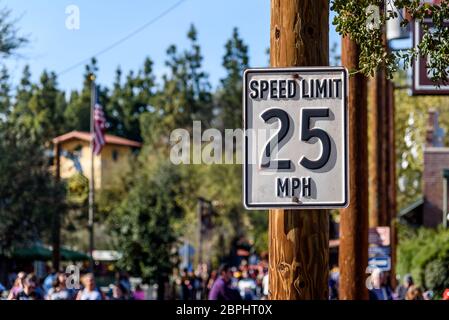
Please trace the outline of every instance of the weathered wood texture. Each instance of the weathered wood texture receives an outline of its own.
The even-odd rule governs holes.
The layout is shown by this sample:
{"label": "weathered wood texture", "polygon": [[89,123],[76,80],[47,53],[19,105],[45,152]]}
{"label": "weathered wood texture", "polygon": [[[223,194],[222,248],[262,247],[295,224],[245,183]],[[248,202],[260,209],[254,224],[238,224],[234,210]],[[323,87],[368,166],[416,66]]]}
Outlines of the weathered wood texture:
{"label": "weathered wood texture", "polygon": [[[396,204],[396,157],[395,138],[394,134],[395,126],[394,119],[395,115],[394,106],[394,83],[386,78],[385,65],[381,65],[374,77],[370,79],[369,94],[370,101],[369,112],[369,203],[369,227],[384,226],[390,226],[392,257],[392,269],[390,273],[391,285],[395,286],[396,241],[397,243],[396,224],[397,207]],[[383,34],[383,44],[388,50],[388,43],[386,37],[386,32],[384,27]]]}
{"label": "weathered wood texture", "polygon": [[271,0],[270,57],[271,66],[276,67],[301,66],[326,66],[329,62],[329,6],[328,1],[320,0]]}
{"label": "weathered wood texture", "polygon": [[388,122],[388,171],[387,175],[388,189],[388,220],[390,227],[392,268],[390,273],[391,285],[393,287],[397,286],[396,275],[397,231],[396,229],[397,225],[397,188],[396,165],[396,156],[395,133],[395,111],[394,88],[394,82],[389,80],[387,84],[388,94],[388,116],[387,114]]}
{"label": "weathered wood texture", "polygon": [[[389,158],[388,154],[389,142],[389,112],[388,107],[389,103],[388,84],[385,65],[383,62],[376,72],[374,77],[370,78],[369,87],[369,185],[369,226],[372,227],[389,225],[388,194],[388,188]],[[384,26],[382,35],[383,45],[387,48],[386,30]]]}
{"label": "weathered wood texture", "polygon": [[369,227],[384,226],[388,225],[388,213],[387,206],[388,200],[387,177],[387,139],[388,133],[387,104],[386,100],[387,94],[385,71],[381,68],[372,79],[370,77],[369,90],[370,103],[369,128],[370,143],[369,154],[369,212]]}
{"label": "weathered wood texture", "polygon": [[[328,299],[329,222],[328,211],[324,210],[270,210],[269,217],[269,298],[277,300],[295,300]],[[327,0],[271,0],[270,62],[272,67],[305,66],[328,66],[329,41],[329,4]]]}
{"label": "weathered wood texture", "polygon": [[[340,272],[339,295],[339,300],[363,300],[368,299],[368,293],[365,282],[367,277],[366,270],[368,259],[368,170],[367,101],[367,78],[360,73],[350,77],[348,106],[349,120],[349,154],[350,182],[349,189],[351,200],[349,207],[340,211],[340,232],[339,265]],[[360,48],[356,43],[345,36],[342,40],[342,64],[349,70],[355,70],[358,66]]]}

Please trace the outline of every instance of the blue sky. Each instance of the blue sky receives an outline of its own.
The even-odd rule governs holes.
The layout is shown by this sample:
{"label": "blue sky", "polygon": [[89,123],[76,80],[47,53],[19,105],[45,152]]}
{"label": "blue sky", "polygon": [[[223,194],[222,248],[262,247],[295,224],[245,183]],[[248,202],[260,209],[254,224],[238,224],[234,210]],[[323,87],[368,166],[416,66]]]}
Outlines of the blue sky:
{"label": "blue sky", "polygon": [[[30,43],[20,52],[22,57],[10,59],[6,64],[10,70],[13,83],[17,83],[24,65],[29,64],[35,81],[43,69],[59,72],[105,48],[156,17],[180,0],[111,0],[0,0],[0,6],[5,6],[11,9],[14,17],[19,18],[18,25],[22,33],[29,35]],[[198,31],[199,40],[204,58],[204,68],[210,77],[211,82],[214,88],[225,73],[221,65],[225,42],[230,36],[234,26],[238,27],[242,37],[249,46],[250,62],[251,66],[267,66],[267,56],[265,51],[269,44],[270,8],[270,0],[185,0],[171,12],[141,32],[120,45],[98,57],[99,69],[98,81],[103,85],[109,85],[113,82],[115,69],[120,65],[123,71],[136,70],[141,66],[145,57],[149,56],[154,62],[154,72],[159,78],[165,71],[165,51],[170,44],[175,44],[181,49],[187,45],[186,34],[190,24],[194,23]],[[67,91],[81,88],[84,67],[81,66],[58,77],[60,88]],[[80,30],[68,30],[65,25],[67,17],[65,10],[68,5],[76,5],[80,10]],[[340,41],[331,25],[331,42]]]}

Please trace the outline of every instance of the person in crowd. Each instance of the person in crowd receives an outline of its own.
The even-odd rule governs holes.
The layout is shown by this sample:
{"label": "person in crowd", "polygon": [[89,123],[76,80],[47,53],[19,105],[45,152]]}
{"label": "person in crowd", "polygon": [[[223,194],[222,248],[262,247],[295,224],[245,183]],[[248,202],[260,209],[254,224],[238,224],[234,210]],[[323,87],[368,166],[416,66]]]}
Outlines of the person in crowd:
{"label": "person in crowd", "polygon": [[17,295],[22,291],[23,291],[25,276],[26,278],[26,273],[24,272],[19,272],[17,275],[16,280],[15,278],[14,283],[10,291],[9,290],[8,300],[14,300]]}
{"label": "person in crowd", "polygon": [[428,290],[424,292],[423,295],[423,299],[426,300],[432,300],[434,296],[434,292],[432,290]]}
{"label": "person in crowd", "polygon": [[6,290],[6,289],[0,282],[0,300],[4,300],[3,294]]}
{"label": "person in crowd", "polygon": [[213,285],[209,293],[208,300],[241,300],[241,296],[237,290],[231,286],[232,278],[232,270],[228,264],[223,264],[219,269],[219,276]]}
{"label": "person in crowd", "polygon": [[256,295],[258,298],[262,297],[262,284],[263,274],[262,276],[257,268],[254,269],[250,269],[249,274],[251,276],[249,277],[253,279],[256,285]]}
{"label": "person in crowd", "polygon": [[184,300],[190,300],[191,296],[192,286],[189,276],[187,267],[182,271],[181,276],[181,291],[182,295],[181,299]]}
{"label": "person in crowd", "polygon": [[418,286],[414,285],[413,285],[408,288],[405,298],[405,300],[424,300],[423,296],[422,291]]}
{"label": "person in crowd", "polygon": [[39,278],[33,273],[31,273],[33,280],[36,284],[35,292],[36,291],[44,300],[45,298],[45,292],[42,286],[41,279],[37,279]]}
{"label": "person in crowd", "polygon": [[200,266],[199,275],[199,276],[201,280],[201,284],[202,290],[201,295],[201,299],[203,299],[207,298],[209,292],[207,287],[208,283],[209,277],[208,267],[207,264],[203,264]]}
{"label": "person in crowd", "polygon": [[51,289],[49,289],[46,298],[48,300],[71,300],[73,296],[72,295],[70,291],[66,286],[66,281],[67,279],[65,274],[63,273],[57,273],[56,272],[54,281]]}
{"label": "person in crowd", "polygon": [[263,299],[268,299],[269,291],[269,285],[268,270],[266,269],[264,269],[264,275],[262,281],[262,289]]}
{"label": "person in crowd", "polygon": [[125,288],[121,285],[123,284],[117,283],[116,284],[112,286],[112,294],[110,298],[110,300],[126,300],[126,296],[125,296],[124,292],[126,292],[126,288]]}
{"label": "person in crowd", "polygon": [[139,284],[138,284],[135,289],[133,295],[133,299],[136,300],[145,300],[145,292]]}
{"label": "person in crowd", "polygon": [[37,291],[38,285],[36,281],[36,277],[32,274],[28,274],[23,282],[23,290],[21,291],[15,296],[13,300],[43,300],[44,298],[40,291],[38,289]]}
{"label": "person in crowd", "polygon": [[386,282],[386,277],[385,275],[382,271],[378,269],[374,269],[371,274],[371,281],[369,289],[369,299],[372,300],[392,300],[392,291],[391,289]]}
{"label": "person in crowd", "polygon": [[48,293],[54,286],[53,287],[55,280],[56,280],[58,275],[55,269],[53,267],[50,271],[50,272],[44,280],[42,286],[45,293],[45,294],[49,294]]}
{"label": "person in crowd", "polygon": [[241,276],[241,277],[238,282],[238,288],[240,292],[240,294],[243,300],[255,300],[256,298],[255,293],[256,295],[256,283],[253,279],[249,277],[248,271],[244,270],[246,271],[242,271]]}
{"label": "person in crowd", "polygon": [[193,291],[192,295],[194,300],[200,300],[202,299],[203,285],[202,279],[201,277],[200,270],[198,270],[193,274],[192,275],[192,283]]}
{"label": "person in crowd", "polygon": [[443,300],[449,300],[449,288],[448,288],[443,292],[442,299]]}
{"label": "person in crowd", "polygon": [[187,274],[189,285],[189,296],[188,300],[195,300],[195,292],[196,294],[195,287],[195,280],[196,280],[194,272],[191,270],[189,270],[189,271]]}
{"label": "person in crowd", "polygon": [[241,276],[241,272],[240,271],[237,267],[233,266],[231,269],[231,281],[230,286],[233,288],[237,288],[238,282]]}
{"label": "person in crowd", "polygon": [[118,272],[120,273],[116,274],[116,281],[120,286],[123,294],[126,299],[130,299],[131,297],[131,289],[132,287],[129,278],[129,274],[125,272]]}
{"label": "person in crowd", "polygon": [[214,270],[210,273],[208,280],[207,279],[206,290],[206,295],[204,296],[208,297],[211,289],[212,289],[214,282],[217,280],[218,276],[217,272],[218,271]]}
{"label": "person in crowd", "polygon": [[332,300],[338,300],[339,277],[340,275],[338,266],[334,265],[332,269],[330,270],[328,283],[329,289],[329,299]]}
{"label": "person in crowd", "polygon": [[94,276],[92,273],[88,273],[82,277],[82,281],[81,281],[84,288],[78,292],[76,299],[77,300],[103,300],[103,296],[99,289],[97,289],[95,282]]}
{"label": "person in crowd", "polygon": [[410,274],[406,274],[403,279],[403,283],[399,285],[396,289],[396,296],[397,300],[404,300],[406,297],[407,291],[408,291],[410,287],[414,285],[414,282],[412,277]]}

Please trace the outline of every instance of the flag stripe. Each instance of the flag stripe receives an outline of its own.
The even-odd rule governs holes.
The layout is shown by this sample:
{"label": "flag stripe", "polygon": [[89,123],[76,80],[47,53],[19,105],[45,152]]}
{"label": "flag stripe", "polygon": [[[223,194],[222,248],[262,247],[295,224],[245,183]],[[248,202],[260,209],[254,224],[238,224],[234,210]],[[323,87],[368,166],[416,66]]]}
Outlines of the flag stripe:
{"label": "flag stripe", "polygon": [[102,106],[98,103],[96,103],[94,107],[94,113],[93,118],[94,116],[94,123],[93,142],[93,151],[95,155],[101,154],[100,153],[102,149],[105,144],[105,135],[104,137],[106,126],[106,119],[103,110]]}

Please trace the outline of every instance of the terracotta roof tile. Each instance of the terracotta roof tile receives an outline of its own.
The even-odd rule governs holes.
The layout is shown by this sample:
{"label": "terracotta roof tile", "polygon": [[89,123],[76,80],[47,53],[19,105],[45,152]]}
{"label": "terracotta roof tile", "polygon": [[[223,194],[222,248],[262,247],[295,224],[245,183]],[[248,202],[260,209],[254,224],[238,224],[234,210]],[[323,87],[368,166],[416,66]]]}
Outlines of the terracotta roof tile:
{"label": "terracotta roof tile", "polygon": [[[91,137],[90,133],[86,132],[77,131],[73,131],[57,137],[51,141],[55,144],[65,142],[74,139],[82,140],[90,143]],[[110,144],[127,146],[140,148],[142,145],[142,143],[124,138],[112,135],[106,134],[105,137],[106,144]]]}

